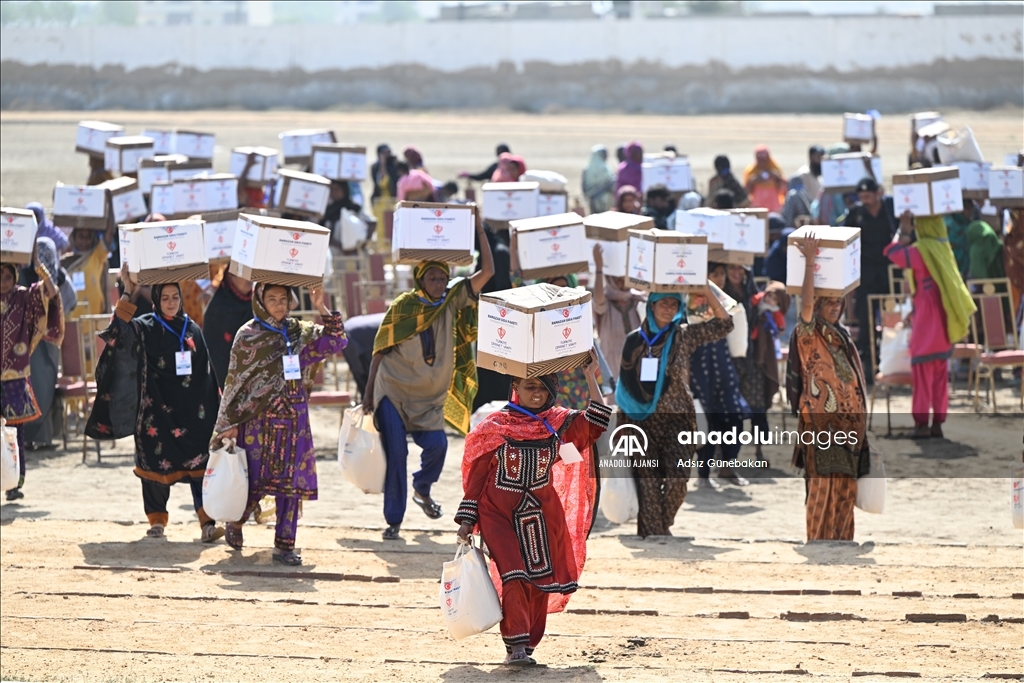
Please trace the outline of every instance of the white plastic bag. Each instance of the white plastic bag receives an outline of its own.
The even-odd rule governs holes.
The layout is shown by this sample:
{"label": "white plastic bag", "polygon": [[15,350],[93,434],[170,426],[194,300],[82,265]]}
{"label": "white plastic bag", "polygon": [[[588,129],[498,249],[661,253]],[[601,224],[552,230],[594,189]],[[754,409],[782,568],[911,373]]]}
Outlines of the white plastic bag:
{"label": "white plastic bag", "polygon": [[15,427],[6,427],[6,419],[0,418],[0,447],[2,451],[0,455],[0,491],[6,491],[17,487],[20,477],[19,458],[23,456],[19,451],[17,441],[17,433]]}
{"label": "white plastic bag", "polygon": [[501,607],[497,592],[490,578],[485,558],[480,548],[472,546],[472,536],[469,544],[459,544],[453,561],[444,563],[439,594],[441,613],[451,635],[456,641],[485,632],[501,621],[502,617]]}
{"label": "white plastic bag", "polygon": [[894,328],[883,328],[881,342],[879,348],[879,372],[884,375],[911,374],[911,361],[909,348],[911,328],[899,322]]}
{"label": "white plastic bag", "polygon": [[492,414],[500,411],[507,405],[507,401],[492,401],[479,407],[471,416],[471,429],[476,427]]}
{"label": "white plastic bag", "polygon": [[870,457],[870,469],[868,475],[857,479],[857,490],[855,502],[856,507],[866,512],[874,514],[882,514],[885,508],[887,487],[884,465],[881,452],[871,448]]}
{"label": "white plastic bag", "polygon": [[601,487],[600,510],[611,523],[622,524],[636,518],[639,512],[639,506],[635,481],[629,471],[623,470],[613,477],[602,478]]}
{"label": "white plastic bag", "polygon": [[727,335],[727,342],[731,358],[742,358],[746,357],[748,348],[748,322],[745,309],[740,305],[736,305],[730,312],[734,326],[733,330]]}
{"label": "white plastic bag", "polygon": [[940,162],[946,165],[952,164],[959,161],[964,162],[974,162],[981,163],[985,161],[974,135],[972,129],[964,126],[959,132],[955,133],[951,130],[944,134],[936,137],[937,149]]}
{"label": "white plastic bag", "polygon": [[335,237],[343,250],[348,251],[355,250],[362,242],[366,240],[367,230],[367,225],[358,214],[350,211],[346,209],[342,209],[336,229],[340,234]]}
{"label": "white plastic bag", "polygon": [[227,445],[211,452],[203,481],[203,508],[206,514],[217,521],[232,522],[240,520],[244,514],[248,498],[249,484],[246,452],[242,448],[237,448],[235,440],[231,439]]}
{"label": "white plastic bag", "polygon": [[1024,528],[1024,466],[1016,463],[1013,468],[1011,483],[1011,508],[1014,527],[1019,529]]}
{"label": "white plastic bag", "polygon": [[374,426],[372,419],[367,420],[361,405],[344,410],[343,424],[339,434],[338,459],[344,478],[366,493],[383,494],[386,471],[386,459],[380,437]]}

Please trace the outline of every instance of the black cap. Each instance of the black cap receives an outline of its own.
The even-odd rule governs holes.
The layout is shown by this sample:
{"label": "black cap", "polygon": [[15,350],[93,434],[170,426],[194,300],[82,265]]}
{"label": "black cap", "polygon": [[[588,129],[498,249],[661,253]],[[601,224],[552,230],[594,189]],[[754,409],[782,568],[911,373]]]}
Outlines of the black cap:
{"label": "black cap", "polygon": [[878,192],[879,186],[875,179],[868,177],[863,177],[858,183],[856,187],[856,193],[865,192]]}
{"label": "black cap", "polygon": [[809,154],[818,154],[825,155],[825,150],[822,146],[818,145],[812,145],[809,149]]}

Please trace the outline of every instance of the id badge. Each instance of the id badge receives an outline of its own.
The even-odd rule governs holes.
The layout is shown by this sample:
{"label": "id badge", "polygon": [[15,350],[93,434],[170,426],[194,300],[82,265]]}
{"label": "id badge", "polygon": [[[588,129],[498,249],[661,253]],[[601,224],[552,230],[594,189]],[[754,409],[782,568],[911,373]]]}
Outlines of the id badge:
{"label": "id badge", "polygon": [[299,360],[297,353],[283,356],[284,378],[287,380],[301,380],[301,370]]}
{"label": "id badge", "polygon": [[782,354],[781,343],[779,339],[775,337],[774,342],[774,348],[775,356],[776,360],[782,360]]}
{"label": "id badge", "polygon": [[583,459],[576,446],[572,442],[561,443],[559,450],[559,455],[563,463],[567,464],[571,464],[582,461]]}
{"label": "id badge", "polygon": [[178,376],[191,375],[192,369],[192,360],[190,351],[175,352],[175,359],[176,373]]}
{"label": "id badge", "polygon": [[84,291],[86,287],[85,276],[84,272],[79,271],[77,272],[71,273],[71,276],[73,288],[76,292]]}
{"label": "id badge", "polygon": [[640,378],[640,382],[650,382],[657,381],[658,375],[659,363],[660,359],[652,357],[645,357],[641,359]]}

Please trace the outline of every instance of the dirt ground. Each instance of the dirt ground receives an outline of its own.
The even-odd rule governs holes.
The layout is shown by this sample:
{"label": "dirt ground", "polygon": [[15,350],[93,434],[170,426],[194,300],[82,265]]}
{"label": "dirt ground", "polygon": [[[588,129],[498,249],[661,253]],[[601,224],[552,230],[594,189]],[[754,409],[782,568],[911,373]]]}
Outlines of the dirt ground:
{"label": "dirt ground", "polygon": [[[144,126],[203,130],[217,134],[215,169],[227,171],[230,148],[241,145],[279,146],[278,133],[293,128],[331,128],[340,140],[373,147],[386,141],[397,153],[410,144],[420,148],[429,171],[438,179],[451,179],[461,170],[479,171],[492,162],[495,144],[505,142],[526,159],[529,168],[558,171],[568,177],[572,194],[580,194],[580,174],[592,145],[602,142],[613,152],[616,145],[635,139],[654,152],[671,143],[690,158],[700,191],[705,193],[715,154],[729,154],[735,172],[751,162],[756,144],[767,144],[784,172],[791,175],[805,161],[809,144],[829,145],[842,137],[840,115],[759,115],[653,116],[574,113],[540,115],[509,113],[360,111],[356,112],[240,111],[150,112],[0,112],[0,186],[6,205],[21,206],[32,200],[50,204],[54,182],[83,183],[88,175],[85,156],[74,153],[75,123],[84,118],[111,121],[125,126],[130,134],[137,134]],[[971,125],[985,158],[1002,164],[1003,154],[1024,147],[1021,109],[1005,109],[983,112],[946,112],[946,119],[956,127]],[[886,176],[905,168],[909,144],[909,118],[902,114],[885,115],[879,123],[879,148]]]}
{"label": "dirt ground", "polygon": [[[202,545],[186,487],[173,488],[167,540],[146,540],[140,489],[132,470],[132,439],[103,445],[101,460],[92,446],[84,463],[80,440],[63,449],[29,453],[26,498],[0,508],[0,679],[22,681],[397,681],[701,681],[884,680],[905,676],[934,681],[1024,677],[1024,536],[1010,524],[1009,464],[1021,454],[1020,385],[1006,381],[999,387],[1000,414],[975,413],[961,383],[953,394],[945,441],[910,441],[909,394],[897,391],[892,400],[894,438],[886,437],[884,397],[876,404],[873,433],[890,473],[885,514],[856,513],[856,542],[804,544],[803,482],[788,469],[789,448],[767,448],[773,468],[746,487],[691,491],[668,538],[639,540],[633,523],[617,525],[598,515],[580,588],[564,614],[552,615],[537,657],[543,666],[522,673],[497,666],[504,654],[497,630],[456,643],[447,636],[437,607],[440,566],[455,554],[453,513],[461,497],[462,439],[451,437],[445,470],[433,493],[446,514],[431,521],[410,504],[401,542],[383,542],[382,497],[365,495],[343,480],[335,462],[339,415],[335,409],[315,408],[312,423],[318,455],[319,500],[305,505],[297,540],[306,564],[293,570],[271,564],[272,527],[248,525],[245,550],[236,554],[223,543]],[[833,141],[839,123],[835,116],[701,117],[560,116],[366,113],[210,112],[188,114],[96,113],[136,130],[145,124],[210,129],[218,134],[218,169],[233,144],[276,144],[276,133],[290,127],[331,126],[344,141],[419,145],[431,170],[441,177],[484,166],[496,141],[506,140],[534,166],[567,173],[575,187],[590,144],[637,138],[651,146],[673,141],[692,156],[701,181],[707,178],[714,153],[727,152],[740,167],[755,144],[767,139],[787,172],[801,163],[808,143]],[[86,161],[71,152],[76,114],[4,112],[0,129],[0,172],[6,204],[50,197],[54,180],[82,181]],[[971,123],[989,159],[1020,146],[1020,112],[950,115],[955,124]],[[903,159],[906,119],[891,116],[882,121],[882,155]],[[781,426],[781,412],[773,411],[771,424]]]}

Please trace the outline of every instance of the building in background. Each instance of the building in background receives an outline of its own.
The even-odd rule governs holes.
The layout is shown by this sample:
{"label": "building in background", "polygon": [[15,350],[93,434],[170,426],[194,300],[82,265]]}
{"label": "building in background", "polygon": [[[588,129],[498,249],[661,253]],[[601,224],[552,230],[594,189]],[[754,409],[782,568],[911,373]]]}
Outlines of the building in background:
{"label": "building in background", "polygon": [[137,8],[137,25],[148,26],[203,25],[251,25],[253,18],[263,19],[262,15],[269,14],[270,2],[255,2],[251,0],[215,0],[200,2],[193,2],[186,0],[141,0],[134,3]]}

